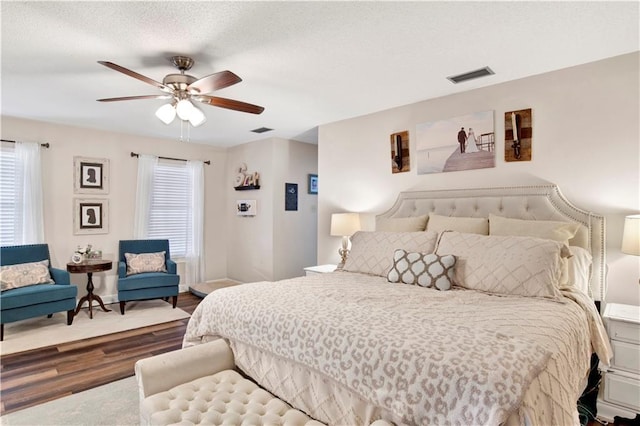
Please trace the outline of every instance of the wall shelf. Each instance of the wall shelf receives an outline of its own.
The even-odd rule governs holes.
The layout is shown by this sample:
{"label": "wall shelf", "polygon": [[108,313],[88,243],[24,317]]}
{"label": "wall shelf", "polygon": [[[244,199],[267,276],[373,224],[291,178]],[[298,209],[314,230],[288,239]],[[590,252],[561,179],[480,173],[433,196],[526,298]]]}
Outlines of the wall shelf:
{"label": "wall shelf", "polygon": [[233,188],[238,191],[249,190],[256,190],[260,189],[260,185],[248,185],[244,186],[237,186]]}

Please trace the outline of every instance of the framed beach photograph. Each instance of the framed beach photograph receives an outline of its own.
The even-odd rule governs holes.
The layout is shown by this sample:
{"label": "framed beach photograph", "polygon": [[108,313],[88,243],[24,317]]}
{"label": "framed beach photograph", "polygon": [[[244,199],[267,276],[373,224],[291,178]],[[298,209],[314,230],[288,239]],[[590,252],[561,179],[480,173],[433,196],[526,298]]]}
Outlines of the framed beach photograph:
{"label": "framed beach photograph", "polygon": [[81,157],[76,156],[74,159],[74,192],[78,194],[109,194],[109,159],[101,159]]}
{"label": "framed beach photograph", "polygon": [[318,175],[316,174],[309,174],[308,177],[308,193],[311,194],[318,194]]}
{"label": "framed beach photograph", "polygon": [[84,199],[74,198],[74,215],[73,222],[75,235],[92,234],[106,234],[109,232],[108,221],[108,214],[109,204],[107,199]]}
{"label": "framed beach photograph", "polygon": [[495,167],[495,151],[494,110],[473,113],[447,119],[423,123],[416,126],[417,174],[428,174]]}

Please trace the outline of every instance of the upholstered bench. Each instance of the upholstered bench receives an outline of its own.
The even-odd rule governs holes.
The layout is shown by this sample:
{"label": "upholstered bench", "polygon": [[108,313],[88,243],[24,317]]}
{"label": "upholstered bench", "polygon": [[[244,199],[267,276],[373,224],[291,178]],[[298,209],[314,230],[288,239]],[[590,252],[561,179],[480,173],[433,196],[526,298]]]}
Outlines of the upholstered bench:
{"label": "upholstered bench", "polygon": [[230,348],[223,339],[209,343],[163,354],[138,361],[134,367],[140,394],[140,420],[142,425],[193,424],[238,425],[322,425],[259,387],[251,381],[246,379],[235,370],[234,358]]}

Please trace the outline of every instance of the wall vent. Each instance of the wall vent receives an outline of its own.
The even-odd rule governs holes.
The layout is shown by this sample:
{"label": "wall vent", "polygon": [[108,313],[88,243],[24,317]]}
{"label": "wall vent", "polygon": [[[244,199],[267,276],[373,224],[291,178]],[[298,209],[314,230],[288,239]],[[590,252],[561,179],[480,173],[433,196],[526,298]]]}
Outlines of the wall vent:
{"label": "wall vent", "polygon": [[274,129],[263,127],[259,127],[261,128],[257,128],[250,131],[258,134],[268,132],[273,130]]}
{"label": "wall vent", "polygon": [[487,67],[461,74],[447,77],[447,79],[455,84],[463,82],[469,80],[481,77],[489,76],[495,73],[487,66]]}

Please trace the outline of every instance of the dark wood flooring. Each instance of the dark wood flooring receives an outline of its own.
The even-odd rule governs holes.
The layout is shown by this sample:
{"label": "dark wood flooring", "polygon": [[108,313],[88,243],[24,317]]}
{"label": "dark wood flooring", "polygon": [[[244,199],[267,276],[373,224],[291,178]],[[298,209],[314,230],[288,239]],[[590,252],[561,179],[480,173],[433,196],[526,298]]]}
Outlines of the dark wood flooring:
{"label": "dark wood flooring", "polygon": [[[66,343],[0,357],[0,414],[5,414],[89,389],[134,375],[134,365],[137,360],[180,348],[189,318],[181,320],[74,342]],[[191,314],[202,299],[187,292],[179,295],[177,307]]]}

